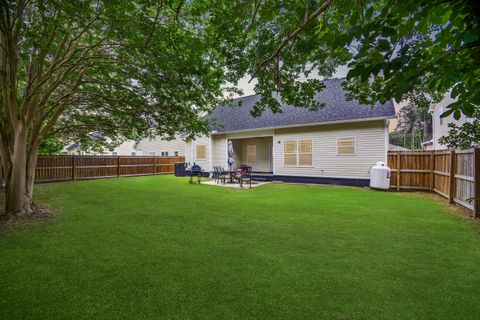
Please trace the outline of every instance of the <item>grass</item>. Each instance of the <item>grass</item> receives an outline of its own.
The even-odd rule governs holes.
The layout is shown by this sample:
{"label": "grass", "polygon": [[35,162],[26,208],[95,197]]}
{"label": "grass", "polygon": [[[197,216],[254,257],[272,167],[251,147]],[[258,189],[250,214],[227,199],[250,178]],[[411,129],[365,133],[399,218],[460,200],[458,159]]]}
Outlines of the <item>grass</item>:
{"label": "grass", "polygon": [[480,319],[480,235],[478,227],[451,213],[440,203],[430,198],[418,195],[378,192],[357,188],[272,184],[249,190],[244,190],[189,184],[185,180],[168,176],[157,176],[37,185],[37,200],[50,205],[57,213],[55,219],[0,227],[0,319],[326,319]]}

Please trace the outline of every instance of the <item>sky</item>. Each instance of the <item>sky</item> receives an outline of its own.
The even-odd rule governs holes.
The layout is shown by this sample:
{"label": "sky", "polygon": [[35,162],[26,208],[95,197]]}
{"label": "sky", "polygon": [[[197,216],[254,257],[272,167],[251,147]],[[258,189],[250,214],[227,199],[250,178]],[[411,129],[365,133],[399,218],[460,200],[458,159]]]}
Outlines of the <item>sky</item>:
{"label": "sky", "polygon": [[[250,76],[246,76],[243,78],[239,80],[238,87],[243,90],[243,95],[241,96],[246,96],[254,94],[254,87],[256,82],[255,78],[251,83],[248,83],[250,79]],[[338,67],[332,78],[342,78],[346,77],[348,71],[348,67],[345,65],[343,65]],[[317,76],[310,77],[312,78],[316,78],[323,79],[317,75]],[[238,98],[238,95],[234,96]]]}

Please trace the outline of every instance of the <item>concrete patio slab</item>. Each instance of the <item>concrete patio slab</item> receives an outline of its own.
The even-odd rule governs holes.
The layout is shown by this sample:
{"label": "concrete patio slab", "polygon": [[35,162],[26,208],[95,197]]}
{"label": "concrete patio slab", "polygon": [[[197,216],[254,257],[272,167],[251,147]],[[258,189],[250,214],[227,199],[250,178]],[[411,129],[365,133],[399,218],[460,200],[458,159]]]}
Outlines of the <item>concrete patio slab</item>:
{"label": "concrete patio slab", "polygon": [[[240,189],[241,188],[239,184],[237,183],[224,183],[226,184],[220,183],[216,183],[216,182],[212,180],[213,181],[202,181],[201,184],[206,185],[210,185],[219,186],[223,187],[236,188]],[[271,183],[271,182],[252,181],[252,183],[251,188],[255,188],[263,185]],[[248,185],[247,183],[244,187],[244,189],[248,189]]]}

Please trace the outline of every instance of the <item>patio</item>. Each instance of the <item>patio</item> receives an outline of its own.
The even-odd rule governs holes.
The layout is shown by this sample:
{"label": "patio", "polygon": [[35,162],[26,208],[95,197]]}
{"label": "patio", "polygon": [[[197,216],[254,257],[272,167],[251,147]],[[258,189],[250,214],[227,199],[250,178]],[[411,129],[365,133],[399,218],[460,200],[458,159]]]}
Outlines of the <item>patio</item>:
{"label": "patio", "polygon": [[[211,180],[212,181],[202,181],[201,184],[208,185],[220,186],[224,187],[241,189],[249,189],[249,186],[244,186],[246,187],[242,188],[241,187],[239,183],[230,183],[228,182],[224,184],[223,183],[219,183],[215,181]],[[272,182],[258,181],[252,181],[251,187],[252,189],[263,185],[271,183]]]}

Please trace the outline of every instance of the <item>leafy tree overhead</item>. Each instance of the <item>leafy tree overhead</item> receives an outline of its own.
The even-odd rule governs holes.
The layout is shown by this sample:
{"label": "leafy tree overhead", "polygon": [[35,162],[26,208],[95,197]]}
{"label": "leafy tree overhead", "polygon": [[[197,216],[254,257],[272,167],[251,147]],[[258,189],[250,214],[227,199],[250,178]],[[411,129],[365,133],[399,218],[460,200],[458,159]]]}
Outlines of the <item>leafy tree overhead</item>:
{"label": "leafy tree overhead", "polygon": [[224,95],[221,86],[225,79],[224,59],[215,49],[216,41],[211,40],[212,34],[205,23],[203,8],[193,1],[110,1],[40,0],[34,1],[9,0],[0,2],[0,157],[6,177],[6,211],[9,216],[30,214],[34,208],[32,195],[37,152],[43,140],[64,135],[75,141],[89,136],[91,132],[98,131],[113,141],[127,138],[136,139],[148,133],[163,136],[172,136],[180,130],[192,135],[208,131],[208,125],[199,117],[199,113],[207,111]]}
{"label": "leafy tree overhead", "polygon": [[442,94],[453,87],[452,95],[456,100],[447,112],[458,118],[462,112],[470,116],[480,101],[480,67],[479,4],[474,0],[445,1],[441,0],[319,0],[297,1],[256,0],[139,0],[135,1],[75,0],[0,0],[0,158],[6,177],[7,215],[27,215],[33,210],[32,195],[36,157],[41,141],[60,136],[78,140],[98,130],[110,141],[135,140],[149,134],[172,136],[180,130],[190,135],[207,132],[209,125],[198,116],[209,110],[223,97],[226,82],[235,83],[246,74],[256,81],[255,91],[263,97],[251,112],[256,116],[267,108],[280,112],[275,92],[280,92],[284,103],[316,110],[322,106],[313,97],[323,86],[320,77],[331,77],[339,65],[349,64],[350,70],[346,86],[352,97],[367,103],[391,99],[402,100],[411,92],[423,90],[430,95]]}
{"label": "leafy tree overhead", "polygon": [[322,88],[322,84],[317,80],[306,78],[312,75],[319,77],[330,77],[338,65],[348,63],[349,69],[346,86],[351,96],[365,103],[384,102],[390,99],[403,100],[412,92],[422,90],[431,95],[443,94],[453,88],[451,95],[456,100],[446,112],[458,118],[461,114],[472,115],[474,106],[480,104],[480,27],[480,3],[475,0],[407,0],[403,1],[393,0],[331,0],[285,1],[264,0],[248,1],[227,1],[217,0],[216,11],[209,16],[216,21],[216,28],[223,30],[235,30],[230,38],[224,39],[231,60],[235,62],[237,72],[245,72],[258,81],[254,91],[264,94],[262,100],[255,106],[254,115],[269,107],[279,112],[277,101],[271,97],[274,91],[282,91],[282,100],[293,105],[312,108],[320,107],[313,98],[315,91]]}

